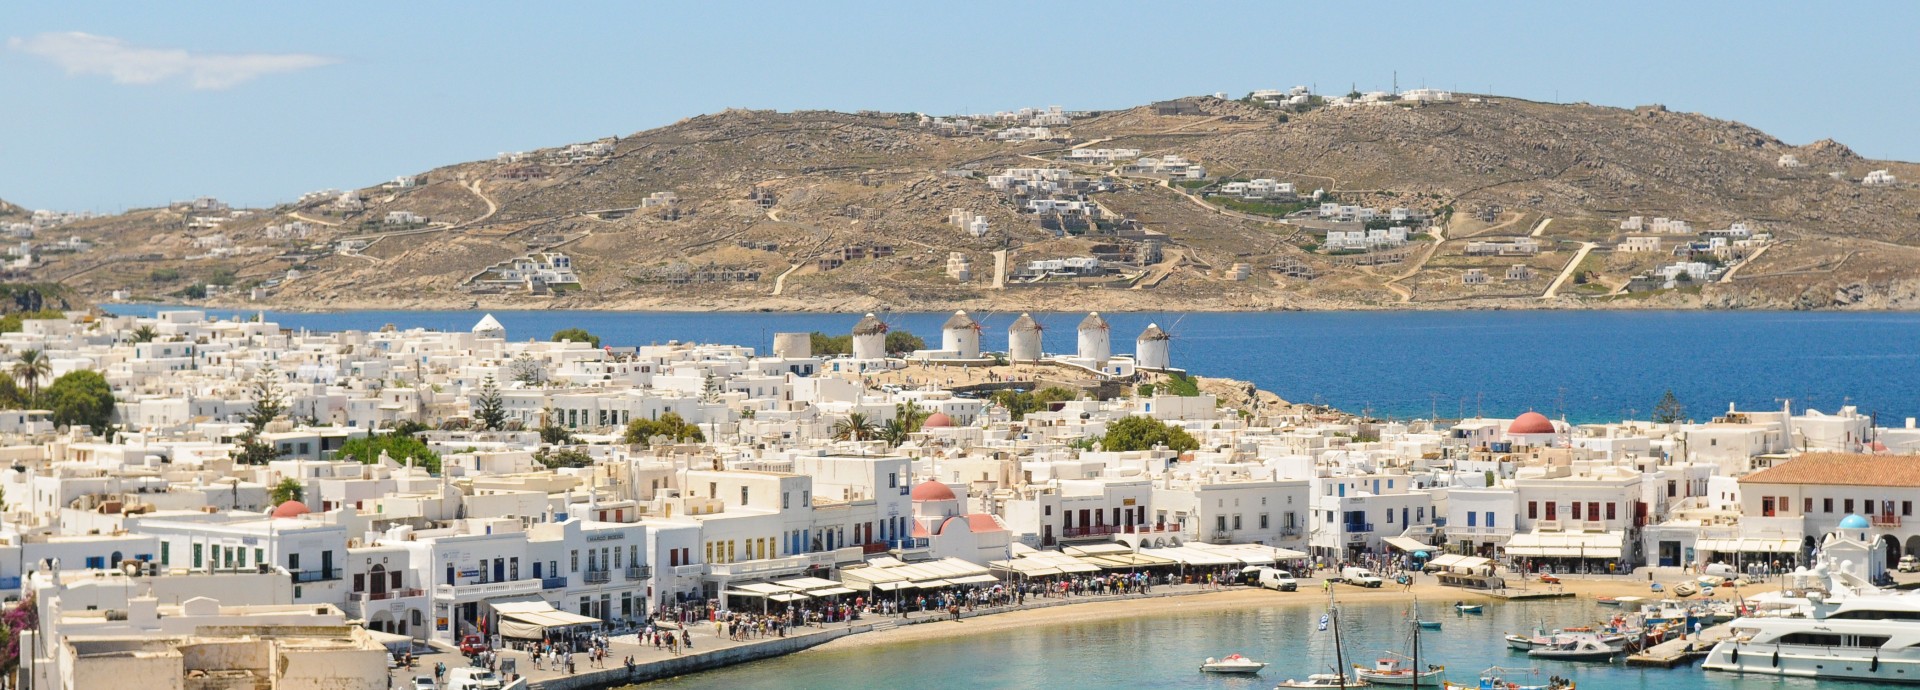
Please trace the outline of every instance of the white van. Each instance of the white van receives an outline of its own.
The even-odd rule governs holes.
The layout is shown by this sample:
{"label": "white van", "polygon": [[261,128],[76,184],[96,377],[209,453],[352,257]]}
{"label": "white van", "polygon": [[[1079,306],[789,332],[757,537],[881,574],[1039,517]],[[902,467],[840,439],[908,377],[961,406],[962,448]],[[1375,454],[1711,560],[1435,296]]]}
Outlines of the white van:
{"label": "white van", "polygon": [[1383,584],[1383,580],[1372,573],[1368,568],[1350,566],[1341,569],[1341,579],[1346,583],[1369,588],[1380,588]]}
{"label": "white van", "polygon": [[1258,570],[1256,583],[1259,587],[1281,591],[1297,591],[1298,583],[1287,571],[1268,567],[1263,567]]}
{"label": "white van", "polygon": [[446,690],[501,690],[503,684],[499,677],[488,669],[472,667],[449,668],[447,677]]}

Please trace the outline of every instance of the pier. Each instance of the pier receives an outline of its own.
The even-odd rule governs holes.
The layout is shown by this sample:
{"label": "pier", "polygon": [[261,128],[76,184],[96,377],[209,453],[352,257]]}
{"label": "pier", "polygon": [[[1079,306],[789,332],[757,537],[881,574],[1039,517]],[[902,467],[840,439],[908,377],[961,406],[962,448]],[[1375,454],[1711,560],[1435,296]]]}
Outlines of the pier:
{"label": "pier", "polygon": [[1627,658],[1627,665],[1634,666],[1668,668],[1691,663],[1706,656],[1714,645],[1730,636],[1730,627],[1726,624],[1720,624],[1702,630],[1699,634],[1665,641]]}

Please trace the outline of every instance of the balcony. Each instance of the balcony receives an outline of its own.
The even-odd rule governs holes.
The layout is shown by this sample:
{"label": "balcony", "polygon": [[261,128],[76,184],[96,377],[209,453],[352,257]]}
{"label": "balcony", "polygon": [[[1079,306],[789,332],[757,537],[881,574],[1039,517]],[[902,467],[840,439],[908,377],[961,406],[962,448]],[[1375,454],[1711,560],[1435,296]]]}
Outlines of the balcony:
{"label": "balcony", "polygon": [[563,575],[561,576],[556,576],[540,578],[541,589],[563,589],[567,587],[568,583],[568,578]]}
{"label": "balcony", "polygon": [[541,591],[544,580],[539,579],[524,579],[496,582],[459,585],[440,584],[433,588],[433,598],[440,601],[466,602],[499,597],[537,594]]}
{"label": "balcony", "polygon": [[361,602],[363,606],[369,602],[421,596],[425,595],[424,590],[417,588],[403,588],[399,589],[392,589],[382,592],[359,592],[354,594]]}
{"label": "balcony", "polygon": [[1093,537],[1101,537],[1119,534],[1154,533],[1178,531],[1179,526],[1165,523],[1147,523],[1135,525],[1099,525],[1080,527],[1070,527],[1062,529],[1064,538],[1071,539]]}
{"label": "balcony", "polygon": [[583,581],[588,584],[605,584],[611,580],[611,571],[607,570],[587,570],[582,573]]}
{"label": "balcony", "polygon": [[1374,531],[1374,525],[1371,523],[1364,523],[1349,522],[1342,523],[1344,532],[1351,534],[1356,533],[1370,533]]}
{"label": "balcony", "polygon": [[629,565],[626,569],[626,578],[629,580],[644,580],[651,577],[651,567],[647,565]]}
{"label": "balcony", "polygon": [[808,556],[800,555],[721,564],[717,563],[706,566],[709,575],[715,578],[735,578],[768,577],[799,573],[803,571],[812,563]]}
{"label": "balcony", "polygon": [[861,545],[862,555],[874,555],[888,552],[890,549],[890,544],[883,542],[873,542]]}
{"label": "balcony", "polygon": [[336,580],[341,579],[342,571],[338,568],[326,569],[305,570],[289,572],[295,584],[300,584]]}
{"label": "balcony", "polygon": [[1555,532],[1562,531],[1563,525],[1561,521],[1556,519],[1537,520],[1536,525],[1537,531],[1546,532]]}
{"label": "balcony", "polygon": [[1897,528],[1901,526],[1901,516],[1889,513],[1870,516],[1870,522],[1873,527],[1880,527]]}

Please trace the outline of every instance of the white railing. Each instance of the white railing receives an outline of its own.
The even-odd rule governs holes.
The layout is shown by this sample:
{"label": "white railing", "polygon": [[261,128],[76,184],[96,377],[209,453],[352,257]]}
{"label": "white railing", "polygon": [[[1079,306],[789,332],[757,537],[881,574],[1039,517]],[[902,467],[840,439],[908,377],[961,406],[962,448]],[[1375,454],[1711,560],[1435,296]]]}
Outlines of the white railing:
{"label": "white railing", "polygon": [[718,564],[708,564],[708,574],[717,577],[741,577],[769,575],[806,569],[812,562],[811,557],[803,555]]}
{"label": "white railing", "polygon": [[456,600],[480,597],[488,598],[502,596],[539,593],[543,587],[540,579],[523,579],[508,581],[459,585],[440,584],[433,587],[434,598],[440,600]]}

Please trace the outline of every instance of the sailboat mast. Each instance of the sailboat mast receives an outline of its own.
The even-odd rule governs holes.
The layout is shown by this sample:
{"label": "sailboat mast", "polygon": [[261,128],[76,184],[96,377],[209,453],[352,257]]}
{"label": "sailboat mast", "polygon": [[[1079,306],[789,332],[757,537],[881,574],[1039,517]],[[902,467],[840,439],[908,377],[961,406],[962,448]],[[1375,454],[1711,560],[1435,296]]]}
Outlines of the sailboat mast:
{"label": "sailboat mast", "polygon": [[1340,612],[1336,605],[1330,606],[1335,639],[1336,657],[1336,673],[1339,678],[1339,687],[1343,690],[1347,688],[1346,678],[1349,671],[1344,660],[1340,629]]}
{"label": "sailboat mast", "polygon": [[1420,624],[1418,616],[1417,602],[1415,603],[1412,624],[1413,628],[1412,661],[1412,686],[1418,688],[1421,683],[1420,670]]}

